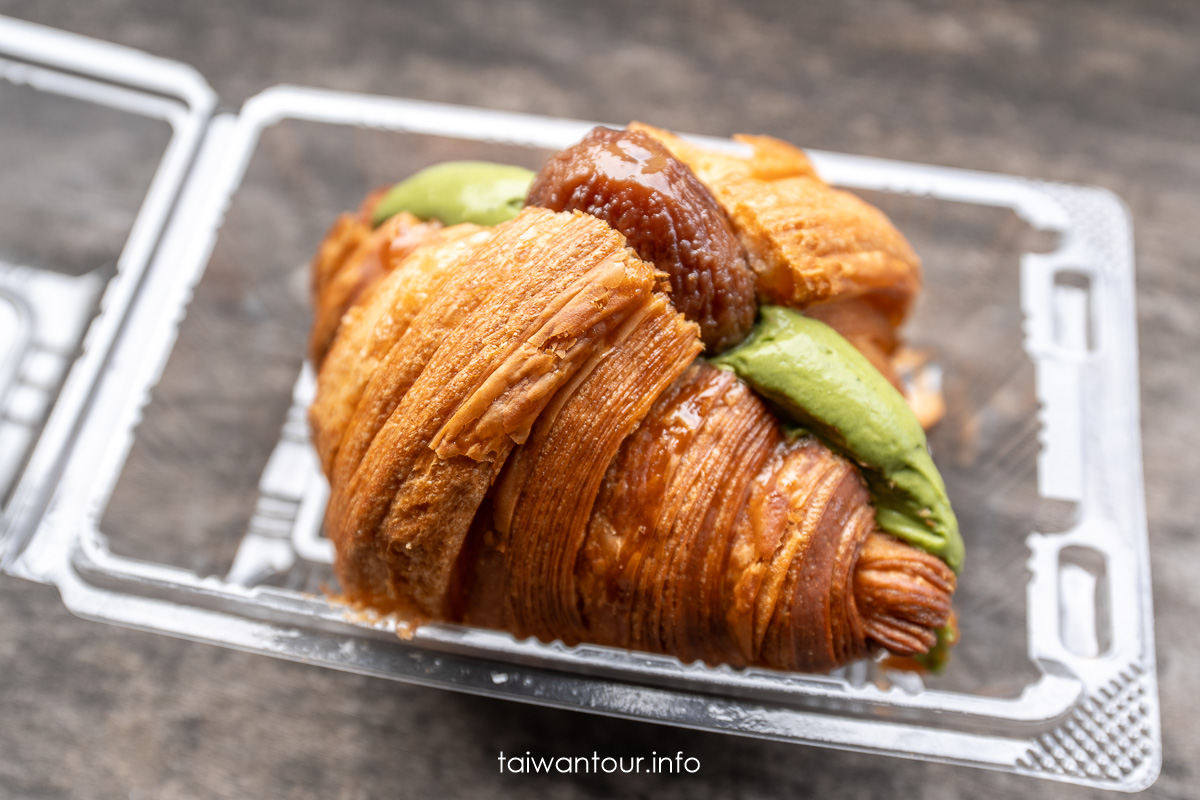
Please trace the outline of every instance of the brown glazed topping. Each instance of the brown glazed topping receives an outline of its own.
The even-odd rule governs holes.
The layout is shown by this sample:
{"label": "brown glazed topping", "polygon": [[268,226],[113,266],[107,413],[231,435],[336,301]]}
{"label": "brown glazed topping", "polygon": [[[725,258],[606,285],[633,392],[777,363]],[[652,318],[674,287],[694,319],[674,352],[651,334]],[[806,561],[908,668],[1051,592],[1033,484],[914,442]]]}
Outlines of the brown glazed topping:
{"label": "brown glazed topping", "polygon": [[689,168],[652,137],[640,131],[622,131],[598,127],[579,143],[554,155],[534,179],[527,202],[557,211],[578,210],[602,219],[625,236],[630,247],[669,276],[672,302],[683,315],[700,325],[702,339],[709,354],[719,352],[741,341],[750,332],[755,316],[755,276],[722,208]]}

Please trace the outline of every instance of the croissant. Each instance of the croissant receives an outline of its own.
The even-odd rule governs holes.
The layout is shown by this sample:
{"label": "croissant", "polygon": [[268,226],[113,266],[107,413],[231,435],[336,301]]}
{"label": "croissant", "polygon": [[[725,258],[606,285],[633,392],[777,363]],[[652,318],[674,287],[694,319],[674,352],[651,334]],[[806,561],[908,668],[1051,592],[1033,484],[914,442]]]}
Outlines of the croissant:
{"label": "croissant", "polygon": [[[372,228],[378,193],[333,225],[312,265],[315,319],[309,347],[319,384],[310,415],[314,442],[331,489],[324,525],[337,550],[335,569],[346,601],[388,613],[472,624],[569,644],[584,642],[670,654],[685,660],[822,672],[883,649],[903,657],[928,652],[950,620],[956,573],[943,559],[881,531],[869,482],[854,460],[811,432],[796,431],[742,378],[708,360],[750,334],[759,300],[825,312],[871,363],[889,369],[898,327],[920,282],[919,262],[881,213],[820,183],[798,149],[759,138],[750,159],[709,154],[655,129],[636,125],[625,131],[600,130],[553,158],[533,180],[524,209],[501,225],[442,224],[401,212]],[[801,221],[781,223],[785,206]]]}

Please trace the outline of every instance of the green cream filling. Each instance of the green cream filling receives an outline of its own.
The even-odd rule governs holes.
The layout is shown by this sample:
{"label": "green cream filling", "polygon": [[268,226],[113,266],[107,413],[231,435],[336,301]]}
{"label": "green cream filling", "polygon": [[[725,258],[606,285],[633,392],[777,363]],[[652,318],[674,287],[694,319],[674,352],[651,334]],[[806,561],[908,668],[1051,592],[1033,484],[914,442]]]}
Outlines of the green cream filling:
{"label": "green cream filling", "polygon": [[437,219],[447,225],[470,223],[487,226],[496,225],[516,217],[523,205],[535,173],[522,167],[478,161],[456,161],[442,163],[423,170],[392,187],[379,202],[372,217],[373,224],[377,226],[396,214],[405,210],[424,220]]}
{"label": "green cream filling", "polygon": [[732,370],[794,422],[804,426],[860,465],[871,493],[879,528],[941,559],[955,571],[960,572],[965,554],[957,522],[946,493],[944,483],[929,454],[924,431],[903,397],[857,349],[827,325],[784,307],[763,306],[753,332],[742,344],[712,360],[715,365]]}

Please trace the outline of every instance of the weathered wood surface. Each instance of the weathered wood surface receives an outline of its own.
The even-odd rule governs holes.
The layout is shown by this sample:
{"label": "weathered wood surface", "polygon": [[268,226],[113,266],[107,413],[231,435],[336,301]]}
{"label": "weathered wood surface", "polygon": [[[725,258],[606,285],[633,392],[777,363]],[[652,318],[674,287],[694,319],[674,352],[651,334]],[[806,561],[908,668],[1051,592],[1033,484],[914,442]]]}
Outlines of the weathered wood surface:
{"label": "weathered wood surface", "polygon": [[[1200,297],[1200,8],[1190,3],[920,3],[907,0],[843,3],[691,3],[649,4],[305,2],[264,6],[123,2],[56,4],[3,0],[0,12],[136,47],[195,65],[231,107],[271,84],[285,82],[583,118],[642,119],[682,130],[719,134],[750,128],[813,147],[1107,186],[1131,206],[1136,232],[1144,445],[1165,746],[1163,775],[1150,794],[1165,798],[1194,797],[1200,751],[1200,640],[1197,636],[1200,494],[1193,489],[1200,462],[1194,393],[1200,384],[1200,324],[1193,310]],[[212,797],[545,796],[765,797],[769,796],[1100,797],[1100,792],[973,770],[732,738],[516,705],[333,672],[81,621],[66,613],[54,590],[0,577],[0,795],[15,797]],[[704,764],[695,776],[513,778],[497,775],[497,754],[551,749],[612,754],[684,751]]]}

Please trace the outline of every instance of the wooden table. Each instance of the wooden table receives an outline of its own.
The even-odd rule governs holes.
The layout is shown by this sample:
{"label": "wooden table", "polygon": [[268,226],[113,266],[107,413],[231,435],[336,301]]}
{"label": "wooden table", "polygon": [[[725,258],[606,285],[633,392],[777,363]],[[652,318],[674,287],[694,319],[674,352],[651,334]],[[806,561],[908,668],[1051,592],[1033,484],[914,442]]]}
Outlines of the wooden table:
{"label": "wooden table", "polygon": [[[1165,752],[1162,776],[1149,794],[1165,798],[1194,797],[1200,761],[1200,687],[1192,667],[1200,652],[1194,624],[1199,605],[1199,428],[1191,411],[1200,381],[1200,254],[1200,6],[1186,3],[1097,4],[1093,2],[944,4],[891,0],[873,3],[693,3],[588,5],[546,2],[370,4],[362,0],[273,4],[252,10],[237,3],[178,5],[162,0],[59,5],[3,0],[0,12],[131,46],[195,65],[231,107],[270,85],[285,82],[582,118],[647,120],[678,129],[723,135],[747,127],[817,148],[1101,185],[1118,192],[1132,208],[1136,233],[1145,470],[1151,536]],[[530,707],[364,678],[86,622],[69,615],[51,588],[0,577],[0,795],[16,797],[207,797],[550,796],[761,797],[783,795],[846,797],[1099,797],[1101,792],[974,770],[733,738]],[[496,756],[550,746],[618,754],[681,751],[703,763],[698,775],[501,777]]]}

